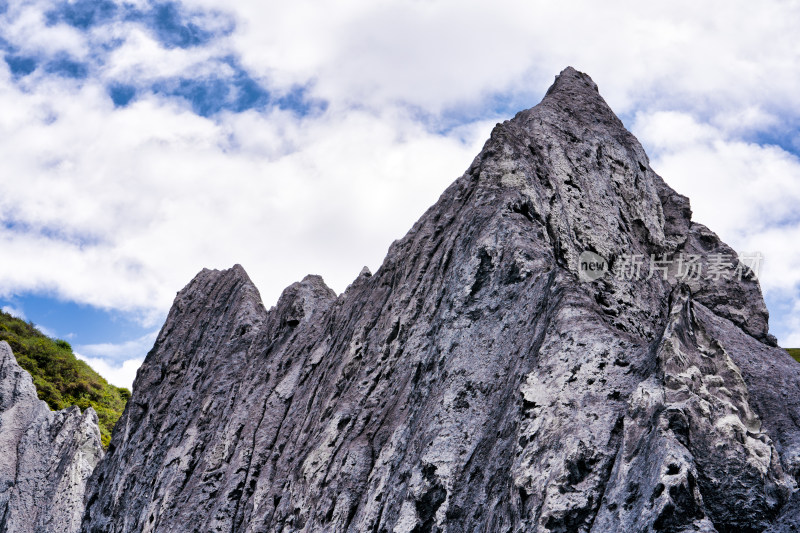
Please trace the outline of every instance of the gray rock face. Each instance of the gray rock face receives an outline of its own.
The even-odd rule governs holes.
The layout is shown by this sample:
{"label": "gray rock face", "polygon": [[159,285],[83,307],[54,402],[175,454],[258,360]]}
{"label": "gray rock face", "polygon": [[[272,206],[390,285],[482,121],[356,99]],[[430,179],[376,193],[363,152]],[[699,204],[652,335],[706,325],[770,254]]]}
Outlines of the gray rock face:
{"label": "gray rock face", "polygon": [[[800,469],[800,366],[774,344],[758,282],[748,275],[714,278],[682,276],[676,263],[653,275],[625,276],[623,257],[698,255],[709,270],[712,255],[726,255],[741,269],[735,254],[708,229],[692,222],[688,199],[672,191],[651,169],[642,147],[607,106],[589,77],[570,68],[561,73],[540,104],[497,126],[474,163],[391,249],[375,275],[366,270],[338,297],[313,275],[286,289],[275,307],[267,310],[242,268],[201,272],[178,296],[154,347],[136,377],[132,398],[87,489],[83,532],[252,532],[269,531],[430,532],[789,531],[796,523]],[[608,260],[612,271],[590,282],[581,282],[581,254],[588,250]]]}
{"label": "gray rock face", "polygon": [[103,454],[96,414],[90,407],[82,414],[77,407],[51,412],[45,403],[39,400],[30,375],[18,365],[9,345],[4,341],[0,341],[0,531],[19,533],[74,533],[80,528],[86,482]]}

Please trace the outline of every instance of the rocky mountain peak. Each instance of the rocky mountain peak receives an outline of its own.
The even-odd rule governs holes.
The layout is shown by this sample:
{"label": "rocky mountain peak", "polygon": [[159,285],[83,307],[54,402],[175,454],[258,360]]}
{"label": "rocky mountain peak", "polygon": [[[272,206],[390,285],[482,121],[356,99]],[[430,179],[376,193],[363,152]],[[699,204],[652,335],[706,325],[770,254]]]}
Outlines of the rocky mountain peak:
{"label": "rocky mountain peak", "polygon": [[[768,315],[756,277],[739,259],[736,253],[707,228],[692,221],[689,200],[668,187],[661,177],[653,171],[643,147],[609,108],[589,76],[568,67],[558,76],[540,104],[497,126],[467,173],[475,188],[471,210],[494,208],[497,216],[506,217],[508,211],[515,213],[519,232],[528,233],[532,228],[541,235],[535,254],[580,276],[581,257],[586,251],[600,256],[611,273],[592,285],[597,300],[605,302],[606,312],[614,314],[629,330],[636,329],[652,339],[665,316],[653,314],[661,293],[681,282],[691,283],[698,299],[733,321],[749,334],[775,346],[775,340],[768,333]],[[724,257],[731,271],[745,274],[715,279],[710,283],[697,283],[696,276],[681,276],[683,263],[688,257],[700,262],[695,272],[708,272],[714,261]],[[652,271],[654,265],[667,269]]]}
{"label": "rocky mountain peak", "polygon": [[[650,167],[643,148],[607,106],[589,77],[570,68],[563,71],[540,104],[497,126],[467,172],[454,182],[403,238],[395,242],[375,275],[363,271],[339,298],[316,276],[287,287],[275,307],[265,311],[255,289],[237,267],[230,273],[201,273],[179,296],[156,345],[143,366],[109,453],[93,475],[82,531],[198,531],[637,531],[759,531],[792,521],[800,468],[800,428],[790,413],[800,412],[800,372],[768,335],[767,315],[756,279],[747,276],[713,279],[683,276],[677,267],[628,277],[617,270],[631,254],[643,258],[722,254],[739,266],[737,255],[706,228],[692,222],[688,200],[671,189]],[[587,280],[582,270],[586,251],[603,261],[607,270]]]}
{"label": "rocky mountain peak", "polygon": [[623,127],[621,122],[600,94],[597,84],[586,74],[578,71],[571,67],[567,67],[556,77],[554,82],[547,91],[540,105],[544,107],[551,107],[569,115],[575,114],[578,120],[590,119],[585,121],[586,125],[600,124],[607,128],[610,125],[617,127]]}
{"label": "rocky mountain peak", "polygon": [[[395,532],[527,531],[548,532],[667,531],[671,532],[788,531],[797,526],[800,503],[800,368],[769,336],[766,310],[756,276],[712,231],[692,221],[689,200],[672,190],[653,170],[641,145],[609,108],[588,76],[568,67],[559,76],[540,104],[497,126],[473,163],[391,249],[374,275],[364,270],[338,298],[316,275],[289,286],[268,310],[242,268],[201,272],[177,297],[161,333],[139,372],[130,401],[87,487],[82,532],[290,531]],[[719,275],[720,257],[728,261],[729,275],[708,276],[713,265]]]}
{"label": "rocky mountain peak", "polygon": [[566,94],[569,97],[574,98],[579,94],[589,95],[596,98],[600,96],[599,89],[597,85],[589,75],[579,71],[571,66],[566,66],[555,78],[554,82],[548,89],[545,94],[543,101],[547,101],[548,97],[552,97],[560,93]]}

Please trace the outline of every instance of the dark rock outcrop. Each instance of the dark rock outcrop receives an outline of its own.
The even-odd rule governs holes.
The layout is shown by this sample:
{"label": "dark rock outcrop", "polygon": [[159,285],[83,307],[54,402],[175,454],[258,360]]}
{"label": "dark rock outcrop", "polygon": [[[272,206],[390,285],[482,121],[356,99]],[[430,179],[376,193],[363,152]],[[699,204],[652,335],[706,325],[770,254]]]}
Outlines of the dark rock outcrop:
{"label": "dark rock outcrop", "polygon": [[[132,397],[87,491],[83,532],[346,531],[354,532],[513,531],[781,531],[794,524],[800,468],[800,366],[774,344],[758,282],[711,230],[692,222],[688,199],[672,191],[650,167],[644,150],[604,102],[591,78],[570,68],[561,73],[540,104],[497,126],[478,157],[401,240],[394,243],[377,273],[364,272],[338,297],[313,275],[285,290],[277,305],[268,311],[242,268],[201,272],[178,296],[154,347],[137,375]],[[741,275],[711,279],[681,275],[680,263],[629,277],[622,270],[624,257],[681,257],[729,256]],[[581,254],[588,251],[608,260],[612,272],[582,283]]]}
{"label": "dark rock outcrop", "polygon": [[30,375],[19,366],[8,344],[0,340],[0,531],[18,533],[74,533],[80,528],[86,482],[103,454],[96,412],[90,408],[81,413],[77,406],[52,413],[45,402],[39,400]]}

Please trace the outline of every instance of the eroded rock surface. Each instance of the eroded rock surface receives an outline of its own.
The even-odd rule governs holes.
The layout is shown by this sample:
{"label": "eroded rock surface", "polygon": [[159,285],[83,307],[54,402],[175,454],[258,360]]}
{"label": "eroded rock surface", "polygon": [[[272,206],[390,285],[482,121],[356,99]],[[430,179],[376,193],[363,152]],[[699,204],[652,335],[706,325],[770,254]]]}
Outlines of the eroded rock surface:
{"label": "eroded rock surface", "polygon": [[86,482],[103,454],[96,412],[90,408],[81,413],[77,406],[52,413],[45,402],[39,400],[30,375],[18,365],[9,345],[4,341],[0,341],[0,531],[19,533],[74,533],[80,528]]}
{"label": "eroded rock surface", "polygon": [[795,521],[800,470],[800,366],[774,345],[758,283],[751,275],[721,279],[681,279],[674,267],[663,275],[622,276],[609,273],[592,282],[580,282],[580,253],[591,250],[619,267],[622,256],[729,255],[738,267],[736,255],[708,229],[691,221],[689,202],[654,173],[641,146],[608,107],[589,77],[570,68],[561,73],[540,104],[497,126],[478,157],[401,240],[395,242],[377,273],[364,272],[338,297],[314,275],[286,289],[276,306],[267,310],[243,268],[201,272],[178,296],[154,347],[139,372],[128,407],[114,431],[109,451],[91,476],[83,532],[253,532],[268,531],[431,532],[788,531]]}

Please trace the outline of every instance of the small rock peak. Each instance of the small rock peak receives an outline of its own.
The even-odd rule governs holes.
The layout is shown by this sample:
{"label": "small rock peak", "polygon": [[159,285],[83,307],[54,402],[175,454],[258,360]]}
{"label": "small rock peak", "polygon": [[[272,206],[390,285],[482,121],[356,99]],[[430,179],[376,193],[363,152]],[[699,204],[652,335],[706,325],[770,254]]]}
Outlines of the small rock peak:
{"label": "small rock peak", "polygon": [[231,268],[222,270],[213,270],[209,271],[212,279],[217,282],[235,282],[239,281],[251,284],[253,284],[249,276],[243,267],[239,264],[235,264]]}
{"label": "small rock peak", "polygon": [[243,280],[250,281],[249,276],[246,271],[241,264],[237,263],[227,270],[222,272],[224,272],[230,276],[234,276]]}
{"label": "small rock peak", "polygon": [[243,267],[239,264],[235,264],[234,266],[228,269],[220,270],[203,268],[182,290],[177,293],[176,301],[193,301],[197,296],[204,298],[213,291],[215,286],[234,286],[240,284],[244,284],[250,287],[257,292],[255,286]]}
{"label": "small rock peak", "polygon": [[275,308],[280,319],[280,324],[296,327],[304,318],[308,317],[318,309],[329,306],[337,297],[336,293],[326,284],[320,275],[307,275],[299,282],[294,283],[287,287],[282,293]]}
{"label": "small rock peak", "polygon": [[599,95],[599,90],[597,85],[588,74],[579,71],[568,65],[560,74],[555,77],[555,81],[547,91],[546,96],[560,92],[572,93],[579,92],[589,92]]}
{"label": "small rock peak", "polygon": [[323,278],[320,275],[310,274],[304,277],[299,284],[320,295],[320,296],[327,297],[332,295],[335,299],[336,294],[325,282]]}
{"label": "small rock peak", "polygon": [[[589,126],[593,128],[599,124],[601,129],[611,126],[615,130],[625,130],[622,123],[601,95],[597,85],[589,75],[568,67],[559,74],[547,92],[540,105],[549,108],[568,112],[565,116],[560,115],[556,122],[565,126],[571,123],[580,124],[584,127]],[[537,106],[532,109],[540,108]]]}
{"label": "small rock peak", "polygon": [[[9,344],[5,341],[0,341],[0,410],[6,409],[15,403],[20,401],[31,402],[37,404],[40,402],[30,374],[21,367],[17,361]],[[41,402],[43,406],[45,402]]]}
{"label": "small rock peak", "polygon": [[354,288],[359,287],[366,285],[373,275],[369,268],[365,265],[361,270],[356,278],[349,284],[341,295],[343,299],[348,298],[348,295]]}
{"label": "small rock peak", "polygon": [[197,274],[193,280],[215,280],[213,281],[224,279],[244,279],[249,281],[249,276],[243,267],[237,263],[230,268],[221,270],[204,268]]}
{"label": "small rock peak", "polygon": [[216,320],[227,313],[230,320],[234,316],[252,325],[257,325],[262,321],[266,312],[259,292],[243,268],[238,264],[228,269],[220,270],[203,269],[176,295],[166,320],[157,338],[156,347],[176,331],[183,331],[200,319],[207,321]]}

